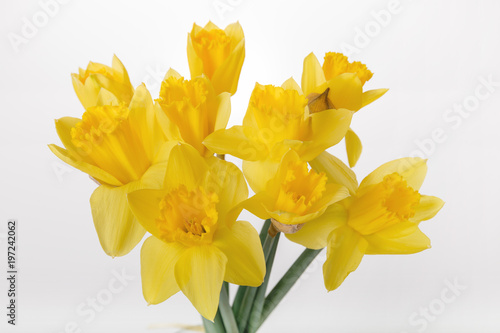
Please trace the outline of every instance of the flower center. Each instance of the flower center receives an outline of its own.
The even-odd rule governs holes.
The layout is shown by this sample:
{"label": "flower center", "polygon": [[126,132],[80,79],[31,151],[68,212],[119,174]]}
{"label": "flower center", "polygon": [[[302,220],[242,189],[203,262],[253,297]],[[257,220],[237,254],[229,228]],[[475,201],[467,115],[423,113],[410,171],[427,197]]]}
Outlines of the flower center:
{"label": "flower center", "polygon": [[373,73],[368,69],[366,65],[360,62],[349,62],[347,57],[341,53],[329,52],[324,56],[323,70],[327,81],[341,74],[346,73],[356,73],[361,82],[363,86],[366,81],[370,80],[373,75]]}
{"label": "flower center", "polygon": [[290,162],[287,169],[285,179],[282,180],[278,196],[275,205],[275,211],[281,211],[290,212],[301,216],[307,214],[314,203],[321,199],[326,189],[327,176],[323,173],[317,173],[312,169],[308,171],[307,162]]}
{"label": "flower center", "polygon": [[310,129],[310,120],[305,113],[308,100],[295,90],[289,89],[286,90],[280,87],[275,87],[271,85],[261,85],[257,84],[252,94],[249,107],[252,111],[258,126],[261,130],[269,130],[262,135],[268,141],[272,143],[278,142],[286,139],[306,141],[310,139],[311,132]]}
{"label": "flower center", "polygon": [[160,216],[157,218],[156,223],[164,239],[170,242],[180,242],[187,246],[189,246],[206,243],[210,243],[217,224],[218,216],[216,205],[219,200],[217,194],[213,192],[208,193],[201,187],[195,189],[190,191],[183,185],[167,194],[160,203]]}
{"label": "flower center", "polygon": [[203,72],[211,80],[217,68],[221,66],[231,53],[231,39],[226,34],[224,30],[218,29],[207,30],[203,29],[196,34],[192,33],[192,39],[193,47],[197,55],[200,57],[203,64]]}
{"label": "flower center", "polygon": [[383,182],[369,186],[355,197],[348,209],[349,213],[349,219],[348,224],[360,233],[364,235],[368,235],[409,219],[415,215],[415,208],[420,201],[420,194],[407,185],[406,181],[397,173],[393,173],[384,177]]}
{"label": "flower center", "polygon": [[129,109],[123,105],[119,106],[108,106],[103,106],[89,107],[82,117],[82,121],[76,124],[71,130],[71,134],[72,142],[78,150],[79,155],[88,162],[108,172],[124,184],[139,179],[150,166],[150,162],[147,157],[144,147],[140,138],[139,134],[134,131],[128,119]]}

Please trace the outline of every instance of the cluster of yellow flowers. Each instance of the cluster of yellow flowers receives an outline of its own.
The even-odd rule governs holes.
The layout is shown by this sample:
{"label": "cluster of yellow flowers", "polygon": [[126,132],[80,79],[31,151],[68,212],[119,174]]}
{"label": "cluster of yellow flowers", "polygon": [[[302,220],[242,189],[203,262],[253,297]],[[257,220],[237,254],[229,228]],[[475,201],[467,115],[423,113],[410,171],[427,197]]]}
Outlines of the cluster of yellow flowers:
{"label": "cluster of yellow flowers", "polygon": [[[430,241],[419,229],[419,222],[432,218],[444,204],[439,198],[418,193],[426,174],[426,161],[419,158],[403,158],[384,164],[368,175],[359,185],[352,169],[361,155],[361,142],[349,125],[354,114],[386,93],[387,89],[364,90],[364,84],[374,75],[363,63],[349,61],[341,53],[326,53],[322,66],[313,53],[304,58],[301,86],[291,78],[279,86],[255,84],[242,126],[226,128],[230,114],[230,97],[236,92],[245,54],[245,39],[240,23],[231,24],[223,30],[209,22],[203,29],[195,24],[188,36],[187,52],[191,79],[186,79],[171,68],[166,74],[158,97],[154,102],[144,83],[134,89],[124,66],[115,55],[111,67],[91,62],[86,69],[72,75],[74,89],[85,110],[81,119],[66,117],[56,120],[57,132],[64,146],[50,145],[52,152],[63,161],[86,173],[99,185],[90,198],[93,219],[102,249],[112,257],[126,255],[141,241],[147,231],[152,235],[143,242],[141,253],[141,273],[144,297],[150,305],[162,302],[181,290],[204,318],[215,320],[224,282],[257,288],[262,285],[270,266],[269,243],[263,241],[282,232],[289,240],[315,250],[327,247],[327,259],[323,267],[325,286],[330,291],[339,287],[349,273],[355,270],[365,254],[405,254],[418,252],[430,247]],[[261,237],[251,224],[237,219],[243,208],[269,222]],[[325,150],[345,139],[349,167]],[[243,160],[243,172],[222,157],[228,153]],[[237,323],[241,332],[257,330],[246,326],[248,312]],[[237,295],[236,315],[242,311],[241,295]],[[248,199],[247,182],[256,194]],[[246,298],[258,299],[258,292]]]}

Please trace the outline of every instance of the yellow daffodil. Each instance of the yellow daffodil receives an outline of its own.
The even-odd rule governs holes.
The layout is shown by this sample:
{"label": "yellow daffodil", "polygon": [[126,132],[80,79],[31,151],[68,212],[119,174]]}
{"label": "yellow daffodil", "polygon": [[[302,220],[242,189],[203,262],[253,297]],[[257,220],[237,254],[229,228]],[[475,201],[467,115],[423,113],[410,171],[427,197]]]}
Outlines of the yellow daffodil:
{"label": "yellow daffodil", "polygon": [[[287,236],[293,241],[313,249],[327,248],[327,259],[323,267],[325,286],[330,291],[336,289],[352,271],[356,269],[365,254],[411,254],[430,248],[430,239],[419,230],[419,222],[433,218],[445,203],[437,197],[423,195],[418,192],[424,180],[427,171],[426,160],[418,158],[404,158],[384,164],[368,175],[361,183],[353,196],[327,208],[321,219],[307,223],[297,233]],[[329,170],[327,165],[323,170]],[[322,161],[328,162],[328,158]]]}
{"label": "yellow daffodil", "polygon": [[[200,76],[190,80],[186,80],[175,71],[171,69],[167,73],[166,77],[162,83],[159,99],[157,101],[160,107],[157,114],[159,120],[167,138],[178,138],[196,148],[202,156],[206,156],[214,155],[202,143],[207,136],[216,130],[225,128],[228,122],[230,114],[230,94],[224,91],[217,96],[210,81],[204,76]],[[175,128],[173,131],[170,124],[174,124]]]}
{"label": "yellow daffodil", "polygon": [[101,245],[107,254],[114,257],[124,255],[131,251],[144,235],[146,230],[135,219],[127,204],[126,193],[143,187],[150,188],[162,186],[170,144],[166,145],[155,118],[153,102],[145,86],[141,85],[136,91],[129,105],[121,104],[115,105],[98,103],[102,100],[102,89],[97,101],[97,105],[87,108],[82,119],[67,117],[56,120],[56,129],[65,149],[53,144],[49,145],[52,152],[63,161],[87,174],[101,185],[91,195],[90,201],[94,223]]}
{"label": "yellow daffodil", "polygon": [[229,129],[217,131],[207,137],[204,142],[209,149],[220,154],[230,154],[244,160],[243,170],[250,185],[255,192],[263,191],[268,180],[274,175],[283,156],[290,148],[296,151],[302,160],[309,161],[313,159],[326,149],[338,143],[344,136],[350,124],[353,112],[346,109],[332,109],[314,113],[309,113],[308,100],[298,85],[293,79],[289,79],[280,87],[256,84],[251,97],[242,126],[235,126]]}
{"label": "yellow daffodil", "polygon": [[[312,53],[307,56],[304,60],[302,79],[302,88],[309,101],[309,107],[311,112],[320,112],[327,109],[343,108],[356,111],[376,100],[387,92],[388,89],[376,89],[363,92],[363,85],[372,77],[373,73],[363,64],[359,62],[349,62],[346,56],[340,53],[328,52],[325,56],[323,66],[321,66],[316,56]],[[358,136],[350,128],[346,135],[345,140],[349,163],[351,167],[355,166],[360,156],[362,148],[361,142]]]}
{"label": "yellow daffodil", "polygon": [[238,22],[228,25],[224,30],[220,29],[212,22],[208,22],[204,28],[194,24],[191,33],[188,34],[188,42],[187,51],[191,78],[197,77],[203,74],[209,78],[212,82],[216,93],[228,92],[232,95],[236,92],[239,78],[245,55],[245,41],[243,31]]}
{"label": "yellow daffodil", "polygon": [[313,170],[309,170],[307,162],[302,162],[295,151],[291,150],[284,156],[274,177],[267,182],[265,190],[259,193],[242,203],[243,207],[262,219],[271,219],[276,229],[287,234],[295,232],[302,227],[304,223],[313,220],[322,214],[328,206],[349,196],[349,191],[343,186],[332,183],[327,183],[327,175],[323,172],[318,173]]}
{"label": "yellow daffodil", "polygon": [[72,74],[72,80],[74,89],[82,105],[86,108],[98,105],[98,96],[109,95],[105,98],[114,98],[121,103],[129,104],[134,94],[134,90],[126,70],[121,61],[114,55],[112,62],[112,67],[104,65],[98,63],[90,62],[84,71],[81,67],[78,74]]}
{"label": "yellow daffodil", "polygon": [[133,192],[128,195],[130,207],[139,221],[153,236],[146,240],[141,251],[141,272],[144,297],[149,304],[159,304],[181,290],[204,317],[212,321],[218,309],[219,295],[223,281],[241,285],[258,286],[262,283],[265,273],[265,262],[259,237],[256,230],[246,221],[235,221],[241,210],[237,205],[247,198],[248,190],[242,174],[234,164],[212,157],[204,160],[194,148],[185,144],[180,144],[171,150],[163,187],[159,190],[151,190],[145,189]]}

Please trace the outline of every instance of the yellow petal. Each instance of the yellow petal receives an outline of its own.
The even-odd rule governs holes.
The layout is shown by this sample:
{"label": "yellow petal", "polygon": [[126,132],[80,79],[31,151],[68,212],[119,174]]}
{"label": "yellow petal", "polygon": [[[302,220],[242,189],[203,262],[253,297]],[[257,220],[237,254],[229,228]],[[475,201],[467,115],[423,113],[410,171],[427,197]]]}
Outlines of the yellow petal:
{"label": "yellow petal", "polygon": [[427,170],[426,160],[419,158],[403,158],[391,161],[382,165],[376,169],[366,177],[364,178],[359,187],[360,189],[366,186],[379,183],[382,181],[385,176],[394,173],[398,173],[406,181],[409,186],[418,191],[424,181]]}
{"label": "yellow petal", "polygon": [[121,61],[114,55],[112,62],[112,66],[114,71],[118,77],[114,78],[107,75],[97,73],[91,75],[101,87],[107,90],[113,94],[116,98],[128,104],[132,98],[134,91],[132,86],[127,72]]}
{"label": "yellow petal", "polygon": [[271,216],[265,206],[269,207],[274,204],[274,200],[270,197],[266,191],[258,193],[246,200],[241,203],[242,207],[261,219],[265,220],[271,217]]}
{"label": "yellow petal", "polygon": [[183,292],[202,316],[209,320],[213,320],[218,309],[219,297],[226,269],[227,259],[223,252],[214,246],[193,246],[185,251],[178,260],[175,266],[175,277],[178,285]]}
{"label": "yellow petal", "polygon": [[356,176],[352,170],[348,167],[340,160],[334,156],[325,151],[313,160],[309,162],[311,166],[315,171],[320,172],[325,172],[328,178],[328,181],[342,185],[346,187],[352,195],[355,194],[358,187]]}
{"label": "yellow petal", "polygon": [[232,95],[236,92],[241,71],[245,56],[245,41],[246,40],[242,39],[221,66],[215,70],[212,81],[216,94],[219,94],[223,92],[228,92]]}
{"label": "yellow petal", "polygon": [[227,92],[223,92],[217,96],[218,108],[216,119],[215,123],[214,130],[225,129],[229,120],[230,115],[231,111],[231,106],[230,99],[231,95]]}
{"label": "yellow petal", "polygon": [[260,192],[265,190],[267,182],[275,175],[277,171],[279,166],[279,162],[275,162],[267,159],[266,160],[256,161],[243,161],[242,165],[242,169],[247,180],[252,190],[256,193]]}
{"label": "yellow petal", "polygon": [[188,60],[191,77],[191,79],[192,79],[199,76],[203,74],[203,63],[201,59],[196,53],[194,49],[191,36],[192,37],[193,33],[198,33],[194,31],[196,26],[197,27],[199,31],[200,27],[195,24],[194,24],[192,32],[188,34],[187,51]]}
{"label": "yellow petal", "polygon": [[375,90],[370,90],[362,93],[362,107],[364,107],[369,104],[373,102],[384,95],[388,90],[389,89],[373,89]]}
{"label": "yellow petal", "polygon": [[415,215],[409,220],[412,222],[418,222],[428,220],[436,215],[443,206],[445,202],[439,198],[433,196],[421,195],[419,204],[415,209]]}
{"label": "yellow petal", "polygon": [[334,109],[311,114],[312,132],[314,136],[313,140],[302,146],[300,150],[297,151],[301,157],[302,160],[309,161],[315,158],[323,151],[335,145],[343,139],[350,125],[353,113],[352,111],[345,109],[332,110]]}
{"label": "yellow petal", "polygon": [[238,126],[234,126],[228,129],[215,131],[215,132],[206,137],[203,143],[208,149],[218,154],[229,154],[242,159],[253,161],[266,158],[268,152],[265,146],[252,139],[257,136],[256,130],[248,127]]}
{"label": "yellow petal", "polygon": [[162,134],[155,130],[155,121],[156,123],[154,105],[151,96],[145,85],[141,84],[136,90],[130,103],[129,108],[129,116],[130,122],[142,140],[148,158],[151,162],[155,154],[159,147],[155,147],[155,140],[154,135]]}
{"label": "yellow petal", "polygon": [[322,68],[316,56],[311,52],[304,60],[303,66],[303,70],[301,83],[303,92],[306,96],[313,92],[316,87],[321,85],[326,82],[325,76]]}
{"label": "yellow petal", "polygon": [[346,134],[345,138],[346,148],[349,164],[351,168],[355,166],[357,162],[358,161],[362,151],[362,145],[360,139],[352,129],[349,129]]}
{"label": "yellow petal", "polygon": [[164,77],[164,80],[169,79],[167,78],[173,77],[177,79],[181,79],[182,77],[177,71],[171,68],[169,68],[169,69],[166,73]]}
{"label": "yellow petal", "polygon": [[91,77],[86,78],[85,83],[81,82],[77,74],[71,74],[72,82],[74,90],[83,107],[86,109],[96,105],[97,97],[101,88],[95,79]]}
{"label": "yellow petal", "polygon": [[329,234],[335,229],[347,224],[347,213],[344,207],[338,204],[334,204],[329,206],[322,215],[305,223],[298,232],[291,234],[286,234],[286,237],[293,242],[297,243],[311,249],[320,249],[326,247]]}
{"label": "yellow petal", "polygon": [[220,223],[224,223],[231,225],[236,220],[242,209],[242,206],[235,210],[234,208],[240,203],[248,197],[248,189],[243,174],[237,166],[230,162],[224,161],[214,157],[206,159],[210,169],[210,172],[203,186],[207,190],[218,194],[219,201],[217,204],[218,219]]}
{"label": "yellow petal", "polygon": [[300,87],[297,83],[293,78],[294,77],[291,77],[285,81],[281,86],[283,89],[288,90],[294,90],[298,92],[300,94],[298,95],[303,95],[302,89]]}
{"label": "yellow petal", "polygon": [[102,87],[99,91],[95,104],[95,106],[115,105],[116,106],[120,105],[121,102],[118,100],[116,96],[107,90],[103,88]]}
{"label": "yellow petal", "polygon": [[252,225],[245,221],[238,221],[230,228],[219,228],[214,236],[214,241],[213,245],[220,249],[224,253],[227,258],[227,265],[224,280],[230,283],[255,287],[262,285],[266,270],[264,257],[260,240],[258,233]]}
{"label": "yellow petal", "polygon": [[70,153],[77,154],[78,149],[74,145],[72,142],[71,132],[71,128],[75,127],[77,123],[81,122],[81,119],[72,117],[65,117],[55,120],[55,125],[57,133],[60,139],[64,146]]}
{"label": "yellow petal", "polygon": [[140,186],[140,182],[133,182],[126,185],[118,187],[113,187],[106,185],[99,186],[93,193],[90,199],[91,209],[95,227],[102,247],[107,254],[113,257],[122,256],[130,252],[140,241],[143,237],[146,231],[137,221],[128,206],[126,194]]}
{"label": "yellow petal", "polygon": [[175,123],[171,121],[158,103],[159,102],[155,102],[154,106],[155,114],[158,124],[160,128],[163,133],[166,140],[182,141],[182,138],[180,134],[179,129]]}
{"label": "yellow petal", "polygon": [[359,110],[362,106],[362,84],[356,73],[345,73],[335,77],[328,82],[328,86],[330,89],[328,96],[335,108],[343,108],[354,111]]}
{"label": "yellow petal", "polygon": [[417,223],[407,222],[402,222],[373,234],[365,237],[369,245],[366,252],[368,254],[410,254],[420,252],[431,247],[429,238],[422,232],[418,228]]}
{"label": "yellow petal", "polygon": [[327,259],[323,267],[325,286],[328,291],[331,291],[339,287],[348,275],[352,272],[357,269],[365,253],[368,244],[361,235],[349,227],[344,226],[334,230],[329,236],[327,250]]}
{"label": "yellow petal", "polygon": [[[232,46],[236,46],[242,39],[243,41],[244,35],[243,30],[239,22],[234,22],[236,23],[229,24],[224,30],[226,34],[231,40],[231,44]],[[215,26],[215,29],[217,29],[217,26]]]}
{"label": "yellow petal", "polygon": [[184,247],[178,243],[166,243],[151,235],[144,243],[141,250],[141,275],[143,295],[148,304],[159,304],[178,292],[180,289],[177,284],[174,273],[176,263],[184,251]]}
{"label": "yellow petal", "polygon": [[119,186],[124,185],[113,176],[100,168],[90,164],[78,159],[73,156],[66,150],[54,144],[50,144],[49,147],[52,152],[59,158],[64,162],[74,167],[87,174],[98,181],[102,184],[107,184],[115,186]]}
{"label": "yellow petal", "polygon": [[134,190],[127,195],[128,204],[132,212],[140,224],[150,233],[158,238],[161,238],[161,233],[158,228],[156,220],[160,215],[160,202],[164,197],[166,192],[164,190],[146,189]]}
{"label": "yellow petal", "polygon": [[184,185],[189,189],[193,189],[200,185],[205,178],[206,174],[208,171],[208,166],[204,159],[202,158],[197,150],[188,144],[179,144],[171,149],[165,179],[165,188],[168,190],[176,188],[180,185]]}

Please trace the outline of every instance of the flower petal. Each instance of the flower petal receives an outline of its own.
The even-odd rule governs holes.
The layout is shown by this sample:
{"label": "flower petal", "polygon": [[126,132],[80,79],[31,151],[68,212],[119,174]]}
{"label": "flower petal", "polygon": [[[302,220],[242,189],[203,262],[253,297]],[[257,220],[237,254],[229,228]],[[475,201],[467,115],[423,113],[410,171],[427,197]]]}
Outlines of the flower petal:
{"label": "flower petal", "polygon": [[269,203],[274,203],[266,191],[258,193],[246,200],[241,203],[241,206],[245,209],[261,219],[265,220],[271,217],[266,207],[271,205],[265,205]]}
{"label": "flower petal", "polygon": [[212,77],[212,81],[216,94],[219,94],[223,92],[228,92],[232,95],[236,92],[241,71],[245,56],[245,39],[242,39],[231,53],[228,58],[224,61],[220,67],[216,69]]}
{"label": "flower petal", "polygon": [[140,182],[133,182],[126,185],[118,187],[113,187],[106,185],[99,186],[93,193],[90,199],[91,209],[95,227],[102,247],[107,254],[113,257],[122,256],[130,252],[140,241],[143,237],[146,231],[137,221],[128,206],[126,195],[140,186]]}
{"label": "flower petal", "polygon": [[355,173],[348,167],[339,159],[325,151],[313,160],[309,162],[312,168],[317,172],[325,172],[328,178],[328,182],[333,182],[345,186],[350,191],[351,195],[355,194],[358,187],[358,185]]}
{"label": "flower petal", "polygon": [[303,70],[301,82],[302,90],[306,96],[313,92],[316,87],[321,85],[326,82],[325,76],[322,68],[316,56],[311,52],[304,60],[303,66]]}
{"label": "flower petal", "polygon": [[80,102],[85,109],[96,105],[97,97],[101,88],[95,79],[90,76],[86,79],[84,83],[81,82],[78,74],[71,74],[72,82],[74,90]]}
{"label": "flower petal", "polygon": [[349,128],[349,129],[346,134],[345,138],[346,148],[349,164],[351,168],[355,166],[357,162],[358,161],[362,151],[362,145],[360,140],[356,133]]}
{"label": "flower petal", "polygon": [[415,209],[415,215],[409,220],[412,222],[418,222],[430,219],[435,216],[444,205],[444,201],[439,198],[433,196],[421,195],[419,205]]}
{"label": "flower petal", "polygon": [[336,109],[343,108],[354,111],[359,110],[362,106],[362,84],[356,73],[345,73],[339,75],[328,81],[328,86],[330,89],[328,97]]}
{"label": "flower petal", "polygon": [[429,238],[419,229],[417,223],[407,222],[402,222],[373,234],[365,237],[369,245],[366,252],[368,254],[410,254],[420,252],[431,247]]}
{"label": "flower petal", "polygon": [[75,127],[77,123],[81,122],[82,120],[78,118],[70,117],[64,117],[59,119],[55,120],[55,125],[57,133],[60,139],[64,146],[69,152],[77,154],[77,148],[73,145],[72,141],[71,132],[71,128]]}
{"label": "flower petal", "polygon": [[364,107],[373,102],[384,95],[388,90],[389,89],[373,89],[375,90],[370,90],[362,93],[362,107]]}
{"label": "flower petal", "polygon": [[218,229],[214,237],[213,245],[220,249],[227,258],[227,265],[224,280],[230,283],[255,287],[260,286],[264,279],[266,269],[264,256],[259,236],[256,230],[249,222],[243,221],[238,221],[230,228],[225,227]]}
{"label": "flower petal", "polygon": [[113,176],[107,172],[98,167],[85,162],[83,160],[79,160],[72,156],[70,154],[68,151],[54,144],[47,145],[51,151],[60,159],[64,162],[74,167],[87,174],[101,183],[117,186],[124,185]]}
{"label": "flower petal", "polygon": [[364,178],[359,187],[360,189],[366,186],[379,183],[382,181],[385,176],[393,173],[397,173],[405,179],[408,185],[412,187],[415,190],[419,190],[425,178],[427,170],[426,159],[416,158],[403,158],[391,161],[382,165],[376,169],[366,177]]}
{"label": "flower petal", "polygon": [[343,139],[350,125],[353,113],[352,111],[345,109],[332,109],[315,113],[310,116],[311,120],[312,132],[314,136],[313,140],[308,142],[298,148],[298,152],[302,160],[309,161],[315,158],[325,150],[335,145]]}
{"label": "flower petal", "polygon": [[218,194],[219,200],[217,207],[219,221],[223,221],[231,225],[236,220],[242,209],[243,208],[233,209],[240,203],[248,197],[248,189],[242,172],[237,166],[230,162],[221,160],[215,157],[206,159],[210,169],[210,172],[207,177],[203,186],[207,190],[212,191]]}
{"label": "flower petal", "polygon": [[156,220],[160,215],[160,207],[159,205],[166,193],[165,190],[142,189],[130,192],[127,196],[129,206],[132,212],[140,224],[150,233],[158,238],[161,238],[161,234],[157,227]]}
{"label": "flower petal", "polygon": [[259,143],[252,138],[257,137],[256,130],[250,127],[238,126],[234,126],[224,130],[218,130],[206,137],[203,143],[210,150],[218,154],[229,154],[242,159],[252,161],[263,159],[267,156],[268,151],[264,145]]}
{"label": "flower petal", "polygon": [[178,243],[166,243],[151,235],[144,243],[141,250],[141,275],[143,295],[148,304],[159,304],[178,292],[180,289],[176,281],[174,273],[175,269],[175,265],[182,254],[185,248]]}
{"label": "flower petal", "polygon": [[256,193],[258,193],[265,190],[268,181],[273,178],[277,171],[279,166],[279,162],[275,162],[265,159],[267,160],[255,161],[243,161],[242,165],[242,169],[246,179],[252,190]]}
{"label": "flower petal", "polygon": [[327,208],[325,212],[320,216],[305,223],[298,232],[291,234],[286,234],[286,237],[293,242],[297,243],[311,249],[320,249],[326,247],[328,243],[327,241],[330,233],[337,228],[346,225],[347,221],[347,213],[344,207],[338,204],[333,204]]}
{"label": "flower petal", "polygon": [[327,251],[327,259],[323,267],[325,286],[328,291],[331,291],[339,287],[348,275],[352,272],[357,269],[365,253],[368,244],[362,236],[348,226],[343,226],[336,229],[329,235]]}
{"label": "flower petal", "polygon": [[303,95],[302,89],[301,88],[293,78],[294,77],[291,77],[285,81],[280,87],[286,90],[294,90],[298,92],[300,94],[298,95]]}
{"label": "flower petal", "polygon": [[188,144],[180,144],[180,143],[171,149],[165,179],[165,188],[168,190],[176,188],[180,185],[184,185],[190,190],[200,185],[205,178],[206,174],[208,171],[208,166],[204,159],[202,158],[197,150]]}
{"label": "flower petal", "polygon": [[231,104],[230,99],[231,95],[227,92],[223,92],[217,96],[218,105],[218,109],[216,118],[215,123],[214,130],[225,129],[228,123],[231,111]]}
{"label": "flower petal", "polygon": [[178,285],[182,291],[187,297],[202,316],[209,320],[213,320],[216,314],[218,307],[220,293],[226,269],[227,259],[223,252],[214,246],[193,246],[185,251],[178,260],[175,266],[175,277]]}

